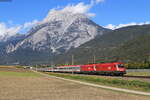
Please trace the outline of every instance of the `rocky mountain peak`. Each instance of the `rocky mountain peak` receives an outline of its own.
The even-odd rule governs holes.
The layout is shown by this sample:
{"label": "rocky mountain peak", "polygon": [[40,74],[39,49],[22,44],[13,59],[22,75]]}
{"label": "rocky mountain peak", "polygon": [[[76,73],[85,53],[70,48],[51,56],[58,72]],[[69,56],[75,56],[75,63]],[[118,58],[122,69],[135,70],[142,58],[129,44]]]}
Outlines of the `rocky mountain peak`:
{"label": "rocky mountain peak", "polygon": [[48,15],[46,17],[43,21],[43,22],[56,21],[62,21],[62,20],[66,22],[70,22],[71,20],[75,20],[77,18],[88,18],[82,14],[78,13],[74,13],[70,11],[64,11],[60,10],[62,11],[58,10],[52,10],[50,11],[49,11]]}
{"label": "rocky mountain peak", "polygon": [[50,11],[46,18],[40,23],[35,26],[29,31],[27,36],[23,40],[18,42],[16,45],[12,45],[12,44],[7,46],[7,53],[13,53],[15,50],[17,53],[17,50],[29,50],[43,52],[48,51],[52,53],[56,53],[57,54],[65,52],[72,48],[75,48],[88,41],[95,38],[97,35],[101,35],[110,30],[103,28],[96,24],[84,15],[79,13],[73,13],[64,11],[60,11],[52,10],[54,11]]}

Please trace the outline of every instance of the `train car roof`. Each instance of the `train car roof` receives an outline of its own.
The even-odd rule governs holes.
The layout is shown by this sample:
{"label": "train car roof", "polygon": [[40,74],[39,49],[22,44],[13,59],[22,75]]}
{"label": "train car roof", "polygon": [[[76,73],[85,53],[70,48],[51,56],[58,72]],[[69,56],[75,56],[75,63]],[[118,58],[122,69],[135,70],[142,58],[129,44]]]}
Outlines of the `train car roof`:
{"label": "train car roof", "polygon": [[57,66],[60,67],[78,67],[82,65],[65,65],[63,66]]}
{"label": "train car roof", "polygon": [[91,64],[79,65],[70,65],[58,66],[59,67],[76,67],[83,66],[87,66],[100,65],[106,65],[110,64],[108,65],[113,64],[124,64],[121,62],[109,62],[107,63],[101,63]]}
{"label": "train car roof", "polygon": [[94,65],[100,65],[101,64],[101,65],[114,64],[124,64],[121,62],[110,62],[106,63],[101,63],[90,64],[86,64],[87,66]]}

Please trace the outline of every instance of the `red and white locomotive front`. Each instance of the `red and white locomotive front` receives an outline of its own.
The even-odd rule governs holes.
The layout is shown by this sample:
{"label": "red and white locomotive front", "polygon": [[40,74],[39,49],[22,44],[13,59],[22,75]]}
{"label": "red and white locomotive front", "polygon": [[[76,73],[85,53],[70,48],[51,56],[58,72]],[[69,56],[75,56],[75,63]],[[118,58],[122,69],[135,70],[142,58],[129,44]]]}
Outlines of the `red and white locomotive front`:
{"label": "red and white locomotive front", "polygon": [[81,68],[81,72],[84,73],[91,73],[100,74],[115,75],[122,75],[126,73],[126,70],[123,64],[123,63],[118,62],[115,62],[111,63],[106,63],[94,64],[82,65]]}
{"label": "red and white locomotive front", "polygon": [[126,69],[123,63],[114,63],[116,66],[116,70],[118,73],[119,74],[126,74]]}

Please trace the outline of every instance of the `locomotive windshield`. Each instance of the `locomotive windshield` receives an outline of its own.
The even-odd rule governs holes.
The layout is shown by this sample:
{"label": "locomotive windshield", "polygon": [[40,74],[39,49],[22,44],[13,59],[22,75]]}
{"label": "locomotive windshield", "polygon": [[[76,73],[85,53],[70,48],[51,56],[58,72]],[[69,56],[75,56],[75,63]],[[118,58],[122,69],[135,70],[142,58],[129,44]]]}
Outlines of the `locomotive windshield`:
{"label": "locomotive windshield", "polygon": [[122,64],[118,64],[118,68],[124,68],[124,65]]}

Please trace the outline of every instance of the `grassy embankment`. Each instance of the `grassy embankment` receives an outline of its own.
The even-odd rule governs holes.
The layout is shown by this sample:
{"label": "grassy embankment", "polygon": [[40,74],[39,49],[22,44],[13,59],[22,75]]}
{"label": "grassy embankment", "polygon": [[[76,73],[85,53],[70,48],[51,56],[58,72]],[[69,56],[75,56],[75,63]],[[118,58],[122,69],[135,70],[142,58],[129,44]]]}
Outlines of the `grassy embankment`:
{"label": "grassy embankment", "polygon": [[125,75],[134,76],[150,76],[150,72],[129,72]]}
{"label": "grassy embankment", "polygon": [[92,83],[103,85],[111,86],[116,87],[130,89],[137,90],[139,91],[150,92],[150,84],[149,82],[145,82],[137,80],[127,80],[119,79],[108,77],[102,77],[88,76],[68,74],[58,73],[47,73],[47,74],[59,77],[67,78],[68,79],[72,79],[76,80],[83,81],[87,82]]}

